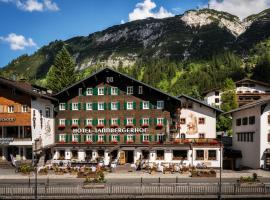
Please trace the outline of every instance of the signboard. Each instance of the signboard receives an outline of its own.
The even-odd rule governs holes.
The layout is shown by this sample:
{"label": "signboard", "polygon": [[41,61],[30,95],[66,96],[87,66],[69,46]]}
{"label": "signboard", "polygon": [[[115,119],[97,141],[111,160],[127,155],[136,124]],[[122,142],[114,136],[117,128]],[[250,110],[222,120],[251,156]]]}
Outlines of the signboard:
{"label": "signboard", "polygon": [[112,133],[120,134],[125,133],[146,133],[147,129],[148,128],[109,128],[95,129],[93,130],[85,128],[76,128],[78,129],[73,129],[72,133],[109,133],[107,134]]}
{"label": "signboard", "polygon": [[14,138],[0,138],[0,144],[9,144],[9,143],[14,141]]}
{"label": "signboard", "polygon": [[0,118],[0,122],[14,122],[16,119],[17,118]]}

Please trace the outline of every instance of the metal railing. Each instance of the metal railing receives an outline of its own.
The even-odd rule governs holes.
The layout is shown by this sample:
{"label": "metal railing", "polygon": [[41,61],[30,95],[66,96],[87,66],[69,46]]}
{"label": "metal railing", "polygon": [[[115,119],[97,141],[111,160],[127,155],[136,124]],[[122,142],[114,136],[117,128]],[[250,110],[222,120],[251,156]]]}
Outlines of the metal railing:
{"label": "metal railing", "polygon": [[[38,184],[38,198],[59,197],[64,197],[67,199],[73,198],[79,196],[86,196],[91,199],[91,197],[95,197],[118,196],[163,196],[185,196],[218,195],[219,189],[219,184],[184,183],[157,183],[147,184],[143,183],[133,184],[97,184],[90,186],[92,187],[85,188],[81,185],[71,186],[73,185],[54,185]],[[243,186],[235,184],[222,184],[222,195],[270,195],[270,185],[265,184],[253,185],[247,185]],[[34,185],[25,185],[13,184],[11,185],[0,185],[0,197],[17,199],[18,198],[34,198]]]}

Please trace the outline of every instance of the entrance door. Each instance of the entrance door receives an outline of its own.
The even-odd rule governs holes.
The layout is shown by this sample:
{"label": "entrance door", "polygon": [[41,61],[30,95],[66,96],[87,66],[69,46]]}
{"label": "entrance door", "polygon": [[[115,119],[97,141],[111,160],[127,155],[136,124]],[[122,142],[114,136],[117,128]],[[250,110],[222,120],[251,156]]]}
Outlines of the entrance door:
{"label": "entrance door", "polygon": [[129,149],[129,151],[125,151],[126,159],[126,163],[134,163],[134,151],[130,151]]}
{"label": "entrance door", "polygon": [[85,159],[87,162],[90,162],[92,158],[92,150],[86,150],[85,153],[86,154]]}
{"label": "entrance door", "polygon": [[119,161],[120,165],[122,165],[126,163],[125,153],[126,152],[122,151],[120,153]]}
{"label": "entrance door", "polygon": [[8,155],[7,160],[10,161],[11,161],[11,154],[15,159],[17,154],[18,156],[19,151],[18,147],[14,146],[9,146],[7,149],[7,153]]}

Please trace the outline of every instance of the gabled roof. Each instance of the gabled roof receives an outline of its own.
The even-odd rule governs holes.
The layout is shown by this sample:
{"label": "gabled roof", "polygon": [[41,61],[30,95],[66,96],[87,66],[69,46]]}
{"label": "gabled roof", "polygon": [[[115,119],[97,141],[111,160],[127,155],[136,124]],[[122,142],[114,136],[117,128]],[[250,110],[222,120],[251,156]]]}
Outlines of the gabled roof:
{"label": "gabled roof", "polygon": [[33,90],[35,87],[29,83],[22,81],[15,81],[11,80],[1,77],[0,78],[0,84],[2,84],[15,89],[31,96],[38,97],[51,100],[53,101],[57,101],[57,99],[49,95],[38,93],[33,91]]}
{"label": "gabled roof", "polygon": [[269,103],[270,101],[270,96],[268,96],[263,98],[262,98],[256,101],[249,103],[238,108],[225,113],[223,114],[232,114],[232,113],[247,109],[260,105],[267,103]]}
{"label": "gabled roof", "polygon": [[[244,83],[242,82],[248,81],[256,84],[265,86],[270,88],[270,84],[265,82],[254,80],[249,78],[245,78],[240,80],[235,82],[235,84]],[[213,92],[219,90],[221,90],[221,87],[217,87],[212,89],[211,89],[204,92],[202,93],[205,95],[209,93],[209,92]]]}
{"label": "gabled roof", "polygon": [[219,109],[209,105],[210,104],[208,104],[204,102],[189,96],[182,94],[179,96],[178,95],[179,100],[182,96],[183,97],[190,100],[195,102],[206,107],[213,109],[220,113],[223,113],[223,111]]}
{"label": "gabled roof", "polygon": [[[118,74],[133,81],[138,83],[155,91],[162,94],[166,95],[171,98],[177,101],[182,101],[177,97],[173,96],[160,90],[149,85],[134,78],[122,73],[110,68],[106,67],[106,68],[100,70],[85,78],[80,81],[77,82],[70,86],[65,88],[61,91],[54,95],[54,96],[58,96],[61,94],[62,94],[68,90],[82,83],[83,82],[96,76],[96,75],[105,71],[110,71]],[[201,101],[195,99],[191,97],[184,95],[180,95],[182,96],[198,103],[202,105],[210,108],[218,112],[224,112],[207,104]]]}

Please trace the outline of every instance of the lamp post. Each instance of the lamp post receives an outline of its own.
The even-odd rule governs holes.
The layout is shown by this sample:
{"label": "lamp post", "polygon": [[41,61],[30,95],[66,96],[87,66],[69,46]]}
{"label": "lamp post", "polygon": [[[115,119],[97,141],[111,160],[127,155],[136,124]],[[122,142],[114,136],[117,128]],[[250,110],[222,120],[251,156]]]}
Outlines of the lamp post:
{"label": "lamp post", "polygon": [[221,133],[220,140],[220,163],[219,176],[220,174],[219,179],[219,189],[218,200],[221,200],[222,186],[222,178],[221,174],[222,170],[222,141],[223,133]]}
{"label": "lamp post", "polygon": [[35,143],[34,148],[35,146],[34,153],[34,162],[35,176],[35,191],[34,196],[35,194],[35,200],[39,199],[37,197],[37,145],[38,139],[33,140],[35,141]]}

